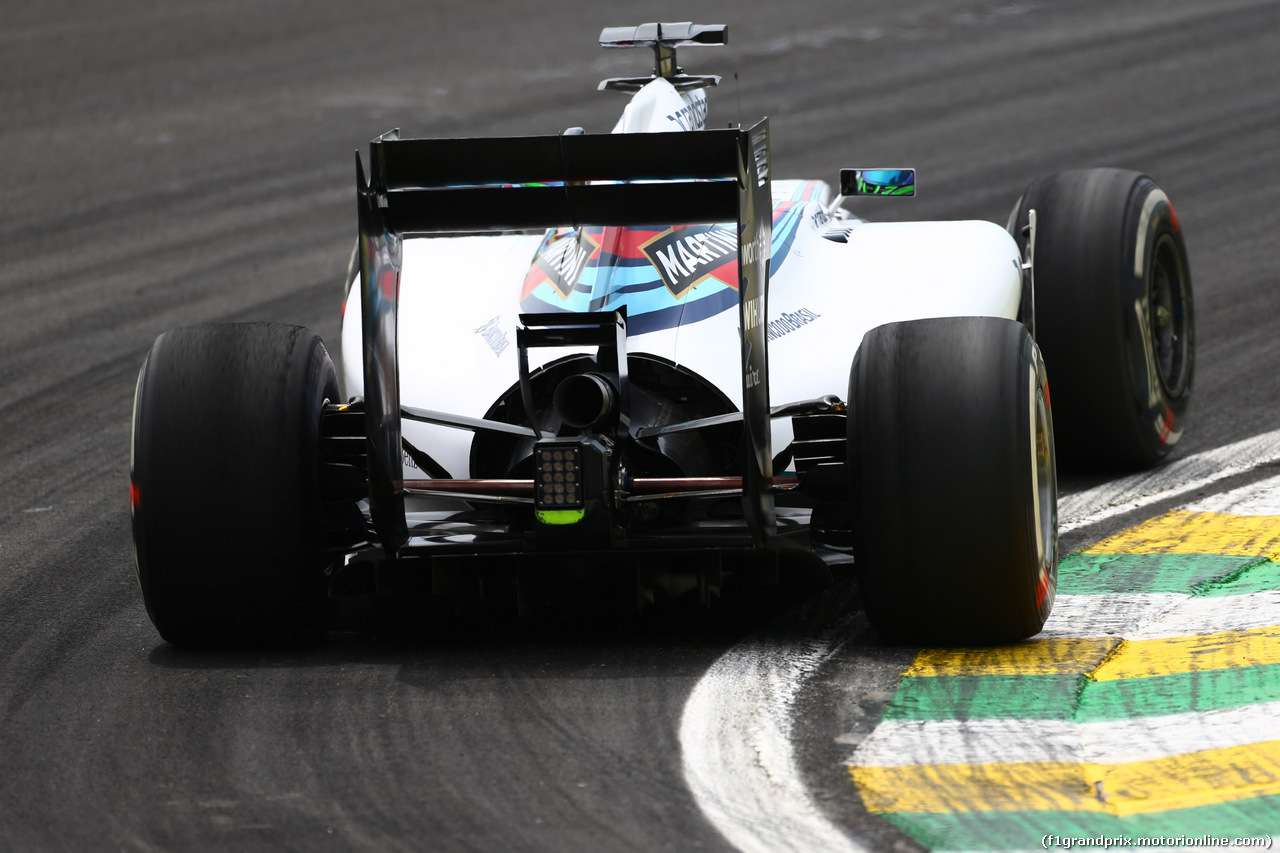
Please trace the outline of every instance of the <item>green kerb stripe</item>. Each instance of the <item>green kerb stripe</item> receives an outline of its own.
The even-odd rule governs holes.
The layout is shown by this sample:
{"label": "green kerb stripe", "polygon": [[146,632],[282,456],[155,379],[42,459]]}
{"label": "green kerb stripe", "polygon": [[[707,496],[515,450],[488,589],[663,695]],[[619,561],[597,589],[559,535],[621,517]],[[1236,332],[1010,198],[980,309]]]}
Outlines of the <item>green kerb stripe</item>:
{"label": "green kerb stripe", "polygon": [[1206,597],[1219,597],[1271,591],[1280,589],[1280,563],[1268,561],[1253,564],[1241,570],[1237,574],[1207,588],[1197,590],[1196,594]]}
{"label": "green kerb stripe", "polygon": [[[1066,594],[1157,593],[1205,594],[1252,566],[1273,566],[1268,559],[1251,556],[1228,556],[1209,554],[1131,554],[1077,553],[1060,561],[1058,592]],[[1253,590],[1238,589],[1233,582],[1229,594],[1239,594]],[[1276,588],[1263,585],[1257,589]]]}
{"label": "green kerb stripe", "polygon": [[901,813],[882,816],[930,850],[1041,850],[1043,836],[1148,838],[1159,836],[1193,839],[1208,835],[1220,838],[1261,837],[1269,834],[1274,838],[1280,830],[1280,794],[1192,808],[1119,817],[1103,813],[1047,811],[1010,812],[967,812],[947,814]]}
{"label": "green kerb stripe", "polygon": [[1070,719],[1078,700],[1078,695],[1088,678],[1077,675],[976,675],[972,676],[944,676],[904,678],[883,717],[887,720],[1004,719]]}
{"label": "green kerb stripe", "polygon": [[884,716],[884,720],[1055,719],[1092,722],[1208,711],[1280,700],[1280,664],[1263,665],[1131,679],[1092,682],[1081,676],[1061,675],[1001,675],[904,678]]}

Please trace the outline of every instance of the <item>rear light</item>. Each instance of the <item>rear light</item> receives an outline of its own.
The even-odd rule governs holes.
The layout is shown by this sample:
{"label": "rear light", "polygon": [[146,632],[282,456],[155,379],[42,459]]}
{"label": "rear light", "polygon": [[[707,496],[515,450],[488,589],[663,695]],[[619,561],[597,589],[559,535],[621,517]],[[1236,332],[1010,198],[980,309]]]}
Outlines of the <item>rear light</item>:
{"label": "rear light", "polygon": [[589,517],[603,531],[609,531],[613,479],[610,443],[598,437],[580,436],[542,439],[535,443],[533,451],[535,517],[543,525],[559,526],[576,525]]}
{"label": "rear light", "polygon": [[542,510],[582,509],[585,505],[585,491],[583,479],[582,450],[578,443],[567,444],[538,442],[535,451],[535,509]]}

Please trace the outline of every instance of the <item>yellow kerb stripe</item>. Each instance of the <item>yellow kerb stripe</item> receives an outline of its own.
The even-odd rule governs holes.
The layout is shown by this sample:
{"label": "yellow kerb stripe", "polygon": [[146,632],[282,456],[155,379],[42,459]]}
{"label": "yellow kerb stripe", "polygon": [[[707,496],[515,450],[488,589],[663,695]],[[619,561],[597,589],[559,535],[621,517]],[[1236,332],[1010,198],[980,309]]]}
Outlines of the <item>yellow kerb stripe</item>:
{"label": "yellow kerb stripe", "polygon": [[1098,681],[1146,677],[1280,663],[1280,626],[1243,631],[1232,631],[1206,635],[1147,640],[1126,641],[1091,675]]}
{"label": "yellow kerb stripe", "polygon": [[1257,556],[1280,560],[1280,519],[1270,516],[1240,516],[1220,513],[1177,511],[1153,519],[1092,545],[1081,553],[1129,554],[1200,553],[1234,556]]}
{"label": "yellow kerb stripe", "polygon": [[1056,639],[1030,640],[1014,645],[984,648],[925,649],[919,653],[904,675],[916,677],[933,676],[1086,674],[1096,669],[1121,642],[1118,638],[1100,639]]}
{"label": "yellow kerb stripe", "polygon": [[1138,678],[1280,663],[1280,625],[1251,630],[1159,639],[1128,641],[1117,639],[1049,639],[991,648],[923,649],[904,673],[906,677],[998,675],[1044,675],[1067,674],[1087,675],[1097,681]]}
{"label": "yellow kerb stripe", "polygon": [[879,813],[1055,810],[1104,812],[1119,816],[1202,806],[1280,793],[1280,740],[1247,746],[1203,751],[1155,760],[1111,765],[1050,762],[992,764],[960,764],[849,768],[868,810]]}

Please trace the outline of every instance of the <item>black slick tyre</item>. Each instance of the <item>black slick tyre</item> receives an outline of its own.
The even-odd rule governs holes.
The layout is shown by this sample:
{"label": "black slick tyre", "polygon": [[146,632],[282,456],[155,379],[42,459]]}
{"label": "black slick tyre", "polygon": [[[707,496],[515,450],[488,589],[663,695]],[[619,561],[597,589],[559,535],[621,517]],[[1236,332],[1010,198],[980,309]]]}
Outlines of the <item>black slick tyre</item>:
{"label": "black slick tyre", "polygon": [[148,613],[163,639],[182,646],[302,645],[320,640],[327,629],[328,611],[322,513],[318,480],[319,425],[324,404],[339,399],[335,369],[319,337],[304,328],[270,324],[216,324],[181,328],[159,335],[142,365],[135,393],[131,461],[131,503],[137,574]]}
{"label": "black slick tyre", "polygon": [[1015,207],[1008,227],[1025,251],[1029,210],[1035,210],[1037,223],[1034,249],[1035,335],[1052,376],[1059,451],[1064,467],[1130,470],[1153,466],[1169,453],[1185,430],[1194,377],[1195,331],[1190,270],[1180,223],[1166,194],[1145,174],[1117,169],[1089,169],[1052,174],[1033,181]]}
{"label": "black slick tyre", "polygon": [[946,645],[1003,643],[1038,634],[1053,605],[1057,578],[1056,475],[1053,426],[1044,362],[1024,325],[1001,318],[955,317],[894,323],[872,329],[864,338],[851,369],[848,421],[855,564],[860,598],[870,621],[885,637]]}

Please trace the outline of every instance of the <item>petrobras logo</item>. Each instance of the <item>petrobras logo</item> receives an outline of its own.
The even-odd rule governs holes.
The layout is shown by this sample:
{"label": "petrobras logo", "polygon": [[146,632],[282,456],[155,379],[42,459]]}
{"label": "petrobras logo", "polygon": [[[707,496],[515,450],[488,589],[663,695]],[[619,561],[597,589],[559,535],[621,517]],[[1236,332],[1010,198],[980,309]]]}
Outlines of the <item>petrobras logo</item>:
{"label": "petrobras logo", "polygon": [[496,316],[473,331],[474,334],[479,335],[486,345],[499,357],[503,354],[510,345],[509,340],[500,325],[500,317]]}
{"label": "petrobras logo", "polygon": [[667,120],[673,122],[683,131],[700,130],[705,128],[708,109],[708,100],[704,97],[694,99],[690,104],[675,112],[666,116]]}
{"label": "petrobras logo", "polygon": [[675,298],[681,299],[691,288],[711,277],[737,290],[737,262],[738,242],[735,228],[720,225],[707,226],[685,226],[667,229],[640,246],[641,250],[659,274],[660,278]]}
{"label": "petrobras logo", "polygon": [[768,323],[767,334],[768,341],[772,341],[799,329],[822,316],[807,308],[802,308],[794,312],[784,312],[779,318]]}

